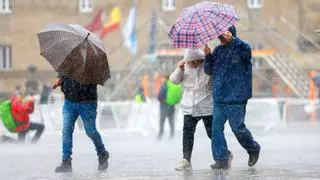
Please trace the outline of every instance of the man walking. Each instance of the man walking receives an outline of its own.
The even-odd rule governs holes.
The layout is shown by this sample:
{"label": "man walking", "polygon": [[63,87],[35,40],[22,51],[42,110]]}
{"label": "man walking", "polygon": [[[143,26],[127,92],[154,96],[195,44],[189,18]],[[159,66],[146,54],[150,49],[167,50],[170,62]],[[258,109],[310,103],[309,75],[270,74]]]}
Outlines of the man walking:
{"label": "man walking", "polygon": [[71,78],[63,74],[59,74],[59,78],[53,88],[54,89],[61,85],[61,90],[64,94],[65,99],[63,107],[63,130],[62,145],[63,151],[62,162],[55,170],[55,172],[71,172],[72,170],[71,160],[73,141],[73,137],[74,126],[77,119],[79,115],[83,121],[85,131],[89,138],[93,141],[98,157],[99,163],[98,170],[102,171],[107,169],[108,167],[109,152],[105,148],[101,136],[96,128],[97,102],[97,84],[84,84],[74,80]]}
{"label": "man walking", "polygon": [[251,166],[255,165],[258,160],[260,151],[260,146],[253,138],[250,131],[246,127],[245,123],[246,106],[247,102],[252,96],[252,74],[251,53],[251,49],[249,45],[237,37],[236,33],[236,29],[233,25],[229,30],[219,37],[219,38],[221,44],[214,49],[212,53],[210,48],[206,45],[204,49],[205,56],[204,69],[205,73],[213,76],[213,95],[214,103],[212,129],[212,151],[214,159],[216,163],[210,166],[214,169],[225,169],[229,168],[228,161],[228,149],[224,133],[224,125],[227,119],[232,130],[242,147],[246,149],[249,155],[248,165]]}

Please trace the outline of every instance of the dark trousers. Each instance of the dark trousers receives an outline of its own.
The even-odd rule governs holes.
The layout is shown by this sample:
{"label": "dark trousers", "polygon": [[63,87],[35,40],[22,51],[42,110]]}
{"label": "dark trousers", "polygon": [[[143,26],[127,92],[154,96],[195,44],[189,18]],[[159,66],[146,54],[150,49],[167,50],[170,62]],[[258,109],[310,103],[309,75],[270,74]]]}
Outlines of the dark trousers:
{"label": "dark trousers", "polygon": [[171,131],[170,130],[171,138],[174,137],[175,129],[174,116],[175,112],[175,108],[174,106],[170,106],[161,104],[160,107],[160,119],[159,126],[160,124],[158,138],[161,139],[163,135],[164,131],[164,125],[166,118],[168,118]]}
{"label": "dark trousers", "polygon": [[214,108],[213,114],[212,131],[212,153],[215,161],[223,163],[229,161],[229,156],[227,144],[225,137],[224,130],[224,126],[227,120],[228,120],[230,126],[238,141],[244,149],[246,149],[249,154],[256,153],[260,151],[260,146],[254,139],[251,133],[247,128],[245,124],[246,104],[225,104],[215,103]]}
{"label": "dark trousers", "polygon": [[208,136],[211,140],[212,115],[208,116],[205,116],[193,117],[190,115],[186,115],[184,116],[183,135],[183,158],[189,161],[190,163],[193,148],[194,142],[194,135],[196,128],[197,124],[201,119],[203,122]]}
{"label": "dark trousers", "polygon": [[18,134],[18,141],[20,142],[24,142],[26,138],[27,133],[30,131],[36,131],[35,135],[34,136],[31,141],[33,142],[37,142],[41,136],[44,130],[44,125],[39,123],[35,123],[31,122],[29,127],[26,131],[20,132]]}

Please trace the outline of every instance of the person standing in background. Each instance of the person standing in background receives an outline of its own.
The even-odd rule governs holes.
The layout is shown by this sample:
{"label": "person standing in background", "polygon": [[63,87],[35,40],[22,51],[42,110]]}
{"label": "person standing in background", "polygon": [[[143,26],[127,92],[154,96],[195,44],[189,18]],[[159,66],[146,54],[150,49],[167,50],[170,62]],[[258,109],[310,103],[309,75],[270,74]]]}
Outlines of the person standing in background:
{"label": "person standing in background", "polygon": [[175,123],[174,119],[175,113],[175,105],[179,103],[182,97],[182,89],[180,85],[176,85],[171,82],[168,75],[164,75],[164,81],[160,89],[160,91],[158,95],[158,99],[160,103],[160,110],[159,131],[158,137],[159,141],[162,137],[164,132],[164,127],[165,119],[168,118],[170,127],[170,139],[174,138],[175,130]]}

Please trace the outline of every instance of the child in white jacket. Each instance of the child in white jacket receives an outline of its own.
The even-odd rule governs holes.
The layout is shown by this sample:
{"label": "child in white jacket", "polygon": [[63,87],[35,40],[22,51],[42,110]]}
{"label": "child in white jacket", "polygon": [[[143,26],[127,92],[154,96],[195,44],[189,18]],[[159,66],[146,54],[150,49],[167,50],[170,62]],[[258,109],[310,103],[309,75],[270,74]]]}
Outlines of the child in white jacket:
{"label": "child in white jacket", "polygon": [[[184,116],[183,135],[183,159],[176,168],[177,171],[186,170],[191,168],[191,158],[194,141],[194,135],[198,121],[202,120],[204,124],[208,136],[211,140],[212,118],[213,101],[212,96],[212,78],[205,73],[203,68],[204,54],[200,49],[186,49],[185,51],[184,60],[180,61],[176,70],[170,75],[170,79],[173,83],[178,84],[183,83],[184,92],[183,97],[181,101],[181,108]],[[233,154],[229,153],[231,158],[229,158],[231,163],[232,155]]]}

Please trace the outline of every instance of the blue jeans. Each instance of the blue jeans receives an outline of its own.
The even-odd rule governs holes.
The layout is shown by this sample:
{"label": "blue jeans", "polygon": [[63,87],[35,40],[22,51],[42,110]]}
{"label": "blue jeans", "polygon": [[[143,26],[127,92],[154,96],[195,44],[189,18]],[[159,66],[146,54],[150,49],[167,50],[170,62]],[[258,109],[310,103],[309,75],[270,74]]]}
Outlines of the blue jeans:
{"label": "blue jeans", "polygon": [[102,155],[107,152],[103,143],[100,135],[96,128],[96,124],[97,104],[96,102],[90,103],[76,103],[66,100],[65,101],[63,107],[63,134],[62,138],[63,156],[63,160],[65,160],[71,157],[72,153],[73,141],[73,134],[75,123],[79,115],[80,115],[84,125],[85,131],[88,136],[93,142],[98,156]]}
{"label": "blue jeans", "polygon": [[257,153],[260,151],[260,147],[258,143],[254,140],[250,131],[246,127],[244,123],[245,119],[246,109],[246,104],[227,104],[215,103],[213,110],[212,134],[212,153],[215,161],[218,162],[224,163],[228,161],[228,149],[224,133],[224,125],[228,118],[230,126],[238,141],[244,149],[246,149],[249,154],[253,153]]}

